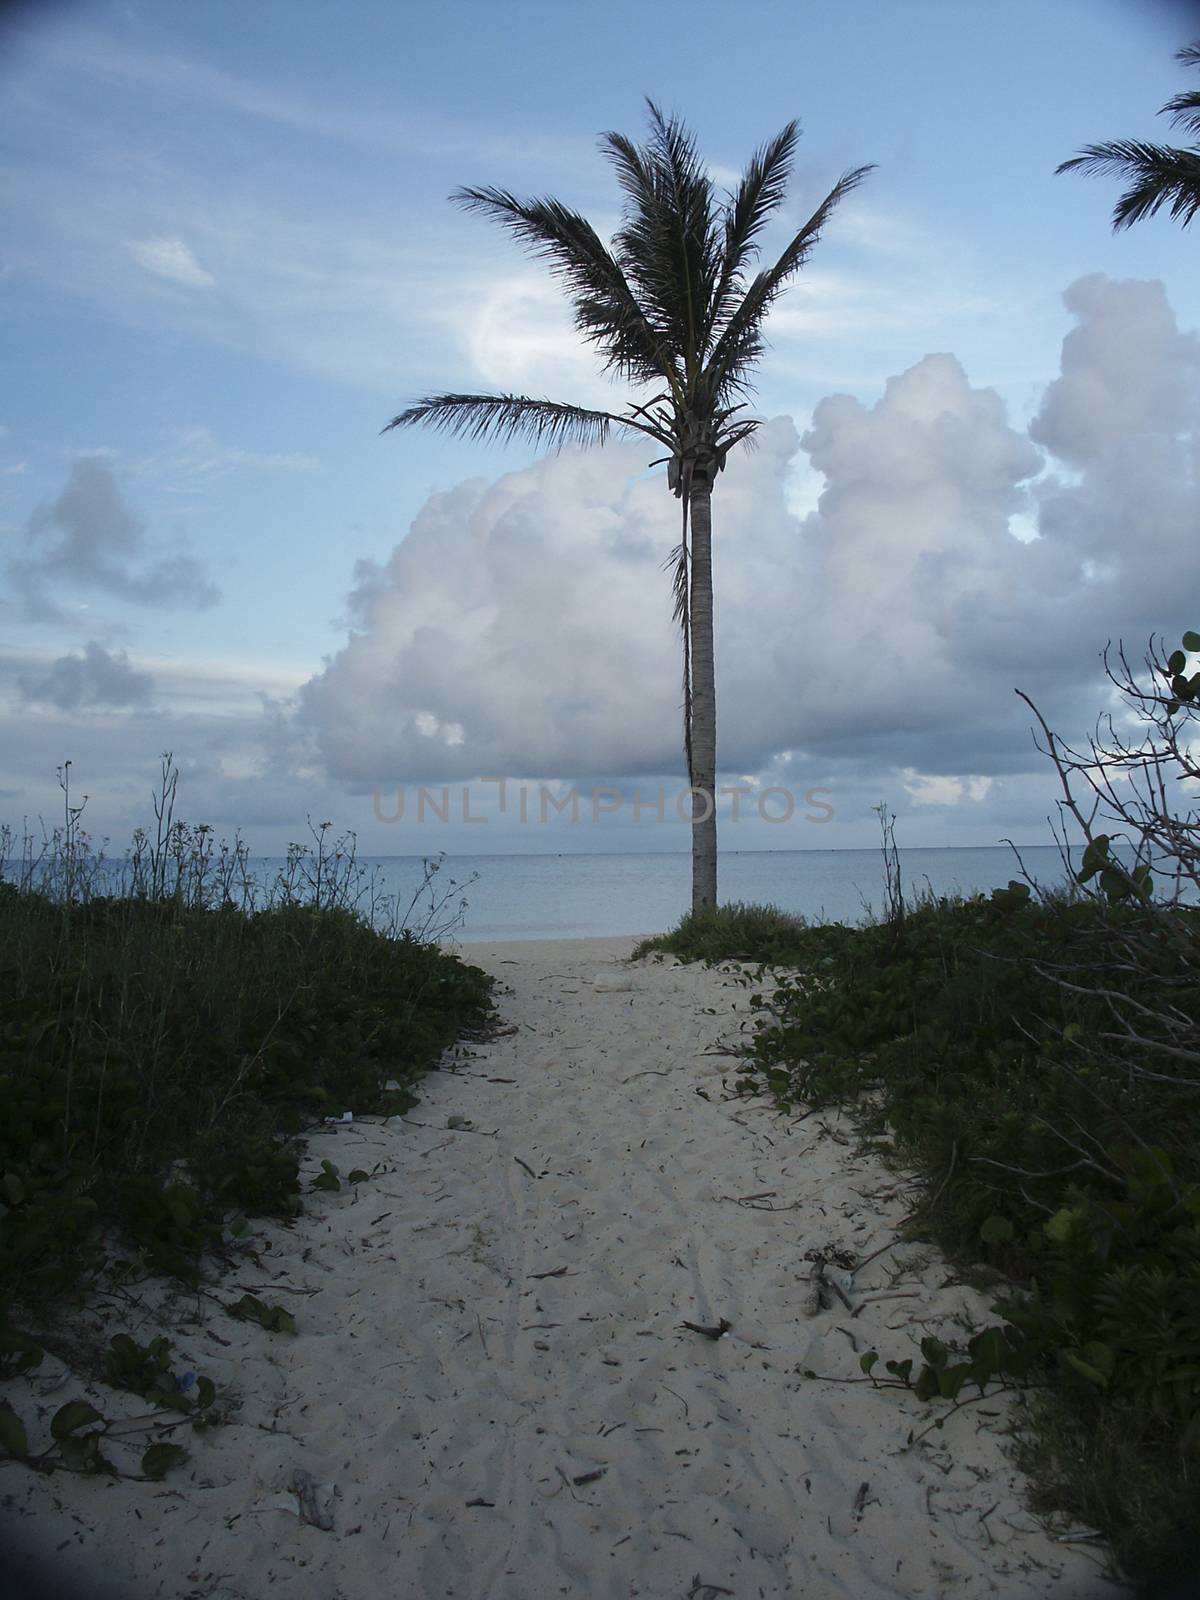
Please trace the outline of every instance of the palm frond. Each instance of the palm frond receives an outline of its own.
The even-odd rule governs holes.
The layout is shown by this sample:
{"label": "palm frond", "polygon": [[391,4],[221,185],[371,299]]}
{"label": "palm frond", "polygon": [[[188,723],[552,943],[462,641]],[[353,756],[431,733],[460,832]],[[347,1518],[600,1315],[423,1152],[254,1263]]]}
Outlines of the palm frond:
{"label": "palm frond", "polygon": [[744,291],[744,271],[756,254],[758,237],[770,216],[784,200],[794,151],[799,134],[799,123],[794,119],[754,155],[729,202],[725,215],[722,273],[714,296],[714,324],[720,326]]}
{"label": "palm frond", "polygon": [[1172,112],[1171,121],[1173,126],[1182,128],[1191,133],[1200,134],[1200,91],[1187,91],[1173,97],[1163,106],[1163,112]]}
{"label": "palm frond", "polygon": [[559,402],[514,395],[472,395],[457,393],[445,393],[422,398],[395,416],[382,431],[422,424],[452,435],[472,439],[498,438],[503,440],[522,439],[558,447],[569,443],[604,444],[613,426],[642,429],[634,422],[610,414]]}
{"label": "palm frond", "polygon": [[638,210],[654,202],[654,185],[652,177],[639,149],[627,136],[611,131],[600,136],[600,148],[612,161],[616,171],[619,185],[624,191],[629,202]]}
{"label": "palm frond", "polygon": [[699,371],[710,335],[712,300],[721,262],[720,237],[713,201],[713,187],[691,136],[679,120],[665,116],[652,101],[648,101],[652,138],[640,150],[621,134],[606,134],[602,145],[613,159],[629,201],[614,243],[614,256],[655,325],[666,333],[685,383]]}
{"label": "palm frond", "polygon": [[872,163],[845,172],[785,249],[772,268],[757,275],[721,333],[710,359],[717,400],[743,389],[745,368],[762,350],[761,327],[767,311],[809,256],[830,216],[842,199],[854,190],[875,167]]}
{"label": "palm frond", "polygon": [[1200,67],[1200,39],[1180,49],[1176,52],[1175,59],[1185,65]]}
{"label": "palm frond", "polygon": [[1121,177],[1131,185],[1115,205],[1112,218],[1113,230],[1121,230],[1169,205],[1170,216],[1186,225],[1200,209],[1200,151],[1175,149],[1137,140],[1119,140],[1085,147],[1081,153],[1058,166],[1056,174],[1077,170],[1098,175]]}
{"label": "palm frond", "polygon": [[465,210],[483,212],[501,223],[536,256],[547,261],[553,274],[565,282],[574,306],[576,330],[601,350],[606,367],[642,382],[661,372],[665,358],[663,336],[650,324],[619,267],[587,220],[553,198],[523,201],[507,191],[489,186],[459,188],[451,198]]}

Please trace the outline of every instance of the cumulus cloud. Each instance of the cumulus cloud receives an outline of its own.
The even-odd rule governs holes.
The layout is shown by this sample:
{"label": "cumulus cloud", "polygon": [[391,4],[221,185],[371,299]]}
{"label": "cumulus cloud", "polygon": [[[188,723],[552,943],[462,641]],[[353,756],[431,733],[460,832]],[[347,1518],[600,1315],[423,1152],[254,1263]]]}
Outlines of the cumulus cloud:
{"label": "cumulus cloud", "polygon": [[[1091,722],[1104,703],[1097,656],[1109,636],[1141,644],[1150,631],[1200,625],[1185,609],[1200,580],[1197,343],[1178,330],[1160,285],[1091,278],[1072,284],[1065,299],[1078,324],[1065,341],[1062,368],[1028,433],[1012,427],[997,393],[974,385],[952,354],[932,354],[888,381],[874,405],[840,394],[819,402],[802,441],[787,417],[763,425],[756,450],[732,457],[714,495],[719,750],[724,771],[860,785],[887,776],[923,809],[1001,805],[997,779],[1038,769],[1019,685],[1073,732]],[[347,644],[302,691],[300,717],[334,778],[353,786],[507,774],[571,778],[680,772],[679,649],[663,561],[678,537],[678,505],[635,444],[593,453],[566,452],[490,483],[478,479],[429,500],[385,565],[359,565]],[[788,506],[788,476],[801,446],[824,484],[815,510],[800,518]]]}
{"label": "cumulus cloud", "polygon": [[96,457],[83,457],[73,464],[65,488],[53,505],[37,507],[27,523],[27,541],[31,553],[10,563],[9,572],[31,616],[44,618],[58,615],[50,592],[65,587],[94,589],[135,603],[205,607],[214,604],[220,595],[197,560],[182,550],[156,559],[146,549],[146,528],[123,498],[110,466]]}
{"label": "cumulus cloud", "polygon": [[1180,332],[1161,281],[1113,281],[1098,272],[1075,281],[1063,295],[1064,304],[1079,322],[1062,343],[1061,376],[1048,386],[1030,434],[1062,462],[1080,469],[1112,453],[1134,453],[1155,437],[1175,435],[1194,420],[1200,373],[1200,342],[1194,333]]}
{"label": "cumulus cloud", "polygon": [[1039,530],[1065,561],[1086,564],[1093,605],[1106,606],[1119,594],[1123,611],[1139,606],[1143,622],[1151,622],[1164,594],[1195,593],[1200,564],[1196,535],[1200,482],[1200,340],[1178,328],[1161,282],[1111,281],[1098,274],[1076,281],[1063,298],[1080,323],[1064,340],[1061,376],[1049,386],[1029,432],[1052,456],[1072,470],[1070,476],[1052,476],[1039,489]]}
{"label": "cumulus cloud", "polygon": [[186,243],[175,237],[162,237],[130,242],[129,250],[137,264],[154,276],[189,287],[208,288],[215,284],[215,278],[201,266]]}
{"label": "cumulus cloud", "polygon": [[49,704],[67,712],[90,706],[113,708],[145,706],[153,693],[153,677],[132,667],[125,651],[113,655],[95,641],[89,641],[81,654],[69,654],[59,657],[43,673],[21,673],[17,681],[24,702]]}
{"label": "cumulus cloud", "polygon": [[361,785],[418,775],[561,771],[569,748],[573,771],[596,773],[661,769],[679,747],[677,647],[670,621],[670,580],[658,569],[677,535],[674,504],[662,481],[639,481],[647,451],[626,445],[591,455],[569,451],[492,484],[477,479],[429,500],[385,566],[360,563],[350,604],[352,632],[345,648],[303,691],[303,708],[334,774]]}

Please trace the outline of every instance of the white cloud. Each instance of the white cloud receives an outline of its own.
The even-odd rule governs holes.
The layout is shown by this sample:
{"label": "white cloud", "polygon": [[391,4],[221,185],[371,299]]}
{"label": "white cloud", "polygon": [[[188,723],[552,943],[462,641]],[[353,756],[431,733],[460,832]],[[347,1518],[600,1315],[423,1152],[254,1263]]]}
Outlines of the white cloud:
{"label": "white cloud", "polygon": [[[925,805],[1000,804],[993,780],[1039,769],[1017,685],[1076,730],[1104,706],[1097,656],[1106,638],[1199,624],[1185,613],[1188,595],[1200,592],[1200,474],[1192,470],[1200,413],[1190,381],[1193,347],[1175,328],[1158,287],[1109,295],[1102,284],[1068,291],[1080,328],[1063,357],[1072,381],[1051,387],[1036,435],[1074,463],[1061,482],[992,390],[974,387],[953,355],[930,355],[890,380],[874,405],[843,394],[821,400],[802,444],[823,486],[812,511],[794,514],[796,431],[781,417],[759,430],[757,451],[733,457],[714,494],[719,748],[724,769],[758,773],[819,765],[857,784],[871,770]],[[477,479],[430,499],[386,565],[360,567],[348,642],[302,692],[302,716],[333,776],[351,785],[467,778],[488,772],[566,778],[679,771],[679,654],[663,560],[678,537],[678,508],[636,444],[594,453],[569,452],[490,483]],[[1127,403],[1128,431],[1095,439],[1086,458],[1066,442],[1086,436],[1094,393],[1119,384],[1130,346],[1157,328],[1156,358],[1145,365],[1144,404]],[[462,731],[457,745],[437,735],[448,724]],[[1173,552],[1171,564],[1145,559],[1149,550]]]}
{"label": "white cloud", "polygon": [[528,270],[491,276],[472,293],[464,285],[461,301],[449,319],[461,343],[467,362],[488,390],[546,395],[613,411],[624,410],[629,383],[613,384],[601,375],[595,350],[580,339],[561,289],[541,271]]}
{"label": "white cloud", "polygon": [[[661,483],[638,481],[648,454],[639,446],[620,446],[590,455],[571,451],[489,485],[478,479],[430,500],[384,568],[360,564],[348,645],[304,691],[306,715],[335,774],[358,784],[425,775],[459,776],[485,771],[556,772],[569,745],[586,771],[646,770],[672,758],[679,745],[674,635],[670,622],[670,579],[658,569],[676,537],[675,504]],[[645,678],[630,701],[630,672]]]}
{"label": "white cloud", "polygon": [[1200,341],[1194,333],[1180,332],[1161,281],[1114,281],[1097,272],[1074,282],[1063,295],[1063,302],[1079,323],[1063,340],[1061,376],[1048,386],[1030,434],[1066,465],[1082,470],[1115,453],[1129,459],[1156,440],[1170,439],[1191,426],[1200,394]]}
{"label": "white cloud", "polygon": [[993,786],[994,779],[987,777],[961,777],[944,774],[921,774],[910,768],[903,768],[899,774],[902,784],[915,806],[943,807],[960,805],[965,801],[980,803],[987,798]]}
{"label": "white cloud", "polygon": [[190,287],[205,288],[213,286],[216,280],[198,262],[189,247],[179,238],[169,237],[130,242],[128,248],[138,264],[153,275]]}
{"label": "white cloud", "polygon": [[907,333],[914,327],[929,327],[956,318],[974,318],[996,314],[999,308],[994,294],[966,289],[944,272],[916,271],[900,276],[883,277],[871,272],[819,269],[804,271],[789,288],[785,298],[773,310],[767,327],[773,346],[795,340],[797,356],[803,355],[806,340]]}
{"label": "white cloud", "polygon": [[204,425],[193,425],[172,430],[169,444],[159,453],[140,462],[132,469],[137,474],[180,480],[208,480],[224,476],[237,469],[281,471],[309,471],[319,465],[314,457],[294,452],[257,452],[222,442]]}

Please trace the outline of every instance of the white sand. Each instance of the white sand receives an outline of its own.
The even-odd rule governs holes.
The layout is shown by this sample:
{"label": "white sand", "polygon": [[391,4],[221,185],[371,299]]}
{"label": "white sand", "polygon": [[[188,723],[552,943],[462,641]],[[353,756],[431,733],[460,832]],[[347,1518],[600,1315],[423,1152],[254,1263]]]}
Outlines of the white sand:
{"label": "white sand", "polygon": [[[102,1595],[101,1575],[138,1600],[454,1598],[495,1600],[567,1596],[755,1599],[1111,1595],[1096,1549],[1054,1540],[1027,1509],[1002,1443],[1008,1402],[971,1405],[910,1449],[905,1440],[934,1416],[904,1393],[802,1378],[804,1367],[832,1378],[859,1378],[858,1352],[917,1355],[910,1328],[953,1336],[989,1318],[989,1300],[954,1282],[946,1265],[911,1243],[881,1253],[852,1282],[853,1317],[840,1301],[806,1318],[807,1250],[836,1244],[860,1259],[897,1237],[904,1181],[855,1151],[836,1115],[784,1122],[765,1101],[721,1100],[737,1064],[718,1051],[752,1023],[737,974],[667,965],[615,966],[632,940],[470,946],[464,954],[498,975],[506,1037],[458,1051],[407,1118],[334,1126],[312,1139],[306,1164],[379,1169],[353,1189],[311,1195],[295,1228],[267,1227],[271,1252],[205,1298],[178,1301],[177,1364],[210,1375],[238,1405],[229,1424],[201,1438],[179,1430],[193,1457],[161,1484],[36,1476],[13,1464],[0,1468],[6,1533],[80,1594]],[[230,1320],[219,1308],[238,1284],[296,1313],[293,1340]],[[46,1373],[5,1393],[40,1439],[55,1407],[81,1390]],[[144,1340],[162,1329],[162,1290],[151,1288],[118,1326]],[[310,1474],[323,1528],[300,1518],[296,1470]],[[146,1408],[99,1389],[95,1401],[109,1416]],[[679,1326],[732,1324],[717,1342]],[[132,1470],[136,1453],[109,1450]]]}

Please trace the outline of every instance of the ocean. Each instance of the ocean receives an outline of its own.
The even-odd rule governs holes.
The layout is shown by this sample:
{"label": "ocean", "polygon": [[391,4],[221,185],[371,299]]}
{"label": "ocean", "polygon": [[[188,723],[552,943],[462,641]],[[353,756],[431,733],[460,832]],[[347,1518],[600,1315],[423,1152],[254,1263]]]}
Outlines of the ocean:
{"label": "ocean", "polygon": [[[463,943],[529,939],[586,938],[663,932],[674,926],[690,906],[691,864],[688,854],[599,854],[446,856],[434,881],[437,895],[450,894],[434,928],[463,902],[462,918],[446,936]],[[773,904],[814,921],[856,924],[885,908],[885,882],[882,853],[877,849],[724,852],[718,862],[718,900]],[[928,889],[937,894],[988,892],[1021,875],[1013,850],[1006,847],[901,849],[900,866],[906,897]],[[410,857],[375,857],[360,862],[375,879],[377,893],[396,896],[406,905],[422,879],[422,860]],[[1025,867],[1046,887],[1065,882],[1066,874],[1056,846],[1023,848]],[[422,900],[409,921],[420,922]]]}

